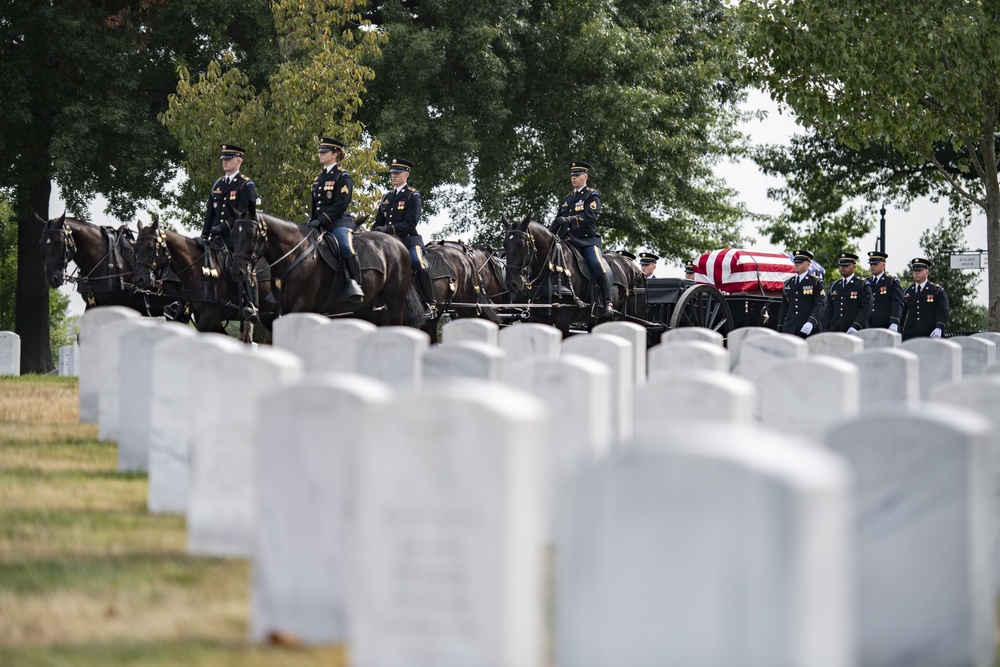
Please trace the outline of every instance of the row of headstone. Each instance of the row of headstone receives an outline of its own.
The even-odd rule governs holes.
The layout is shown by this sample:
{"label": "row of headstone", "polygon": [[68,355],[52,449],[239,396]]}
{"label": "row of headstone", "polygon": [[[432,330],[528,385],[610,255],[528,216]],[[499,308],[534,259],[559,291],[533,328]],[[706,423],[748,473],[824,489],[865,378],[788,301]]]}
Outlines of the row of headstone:
{"label": "row of headstone", "polygon": [[64,346],[59,348],[57,370],[58,375],[62,377],[75,377],[79,376],[79,347],[76,345]]}
{"label": "row of headstone", "polygon": [[0,331],[0,376],[20,376],[20,370],[21,344],[20,337],[16,333],[9,331]]}

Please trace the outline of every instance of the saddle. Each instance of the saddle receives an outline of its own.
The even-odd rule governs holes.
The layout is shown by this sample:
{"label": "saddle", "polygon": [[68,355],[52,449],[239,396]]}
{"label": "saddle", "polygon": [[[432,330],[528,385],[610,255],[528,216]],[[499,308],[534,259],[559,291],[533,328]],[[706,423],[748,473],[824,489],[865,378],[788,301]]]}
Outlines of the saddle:
{"label": "saddle", "polygon": [[[586,280],[592,286],[596,285],[595,279],[589,263],[580,250],[570,242],[563,242],[562,247],[568,247],[575,256],[580,273]],[[618,285],[622,287],[630,287],[624,282],[624,277],[613,271],[607,260],[602,254],[601,261],[611,277],[612,281],[612,285]]]}
{"label": "saddle", "polygon": [[[373,270],[384,275],[386,271],[386,266],[383,258],[379,252],[372,247],[371,243],[362,236],[355,234],[354,239],[355,251],[358,257],[361,270]],[[322,238],[317,242],[316,247],[322,260],[335,272],[339,272],[341,260],[339,244],[333,234],[323,233]]]}
{"label": "saddle", "polygon": [[[432,281],[446,277],[452,285],[458,281],[458,276],[454,269],[446,262],[442,256],[432,251],[424,253],[424,257],[427,262],[429,273]],[[435,242],[426,246],[433,251],[433,247],[444,246],[444,242]]]}

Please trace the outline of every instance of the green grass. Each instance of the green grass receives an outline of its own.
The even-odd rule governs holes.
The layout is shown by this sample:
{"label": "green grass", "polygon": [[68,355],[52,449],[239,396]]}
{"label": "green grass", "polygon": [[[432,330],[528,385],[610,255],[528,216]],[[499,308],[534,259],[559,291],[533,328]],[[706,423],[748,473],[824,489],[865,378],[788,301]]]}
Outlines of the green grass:
{"label": "green grass", "polygon": [[0,667],[67,666],[80,667],[186,665],[255,667],[347,664],[342,646],[310,649],[255,645],[247,640],[249,620],[250,566],[246,560],[199,558],[186,555],[183,517],[151,515],[146,512],[147,477],[116,471],[115,445],[97,441],[96,426],[77,424],[77,387],[75,379],[27,375],[20,378],[0,378]]}

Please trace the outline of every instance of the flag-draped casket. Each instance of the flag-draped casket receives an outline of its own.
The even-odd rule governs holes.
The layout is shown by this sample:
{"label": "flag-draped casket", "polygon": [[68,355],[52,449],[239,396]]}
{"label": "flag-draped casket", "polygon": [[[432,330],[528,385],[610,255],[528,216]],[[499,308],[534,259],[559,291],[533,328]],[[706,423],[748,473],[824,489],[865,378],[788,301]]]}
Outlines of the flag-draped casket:
{"label": "flag-draped casket", "polygon": [[759,252],[727,248],[703,254],[695,262],[695,282],[711,284],[721,291],[730,293],[751,291],[780,292],[786,279],[794,274],[793,262],[789,256],[781,253]]}

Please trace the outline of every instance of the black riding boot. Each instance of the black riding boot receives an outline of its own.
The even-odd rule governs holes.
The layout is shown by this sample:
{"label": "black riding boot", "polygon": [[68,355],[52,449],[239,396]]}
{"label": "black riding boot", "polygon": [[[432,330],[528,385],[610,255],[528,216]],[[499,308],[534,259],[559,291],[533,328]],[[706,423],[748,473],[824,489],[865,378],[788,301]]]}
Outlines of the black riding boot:
{"label": "black riding boot", "polygon": [[417,286],[423,297],[427,311],[427,318],[434,318],[436,315],[436,301],[434,295],[432,281],[428,270],[424,268],[415,270],[415,275],[417,279]]}
{"label": "black riding boot", "polygon": [[240,284],[243,297],[243,307],[241,311],[241,316],[242,320],[256,324],[260,324],[258,303],[259,303],[258,297],[257,282],[244,281]]}
{"label": "black riding boot", "polygon": [[360,285],[361,281],[361,270],[359,261],[356,254],[352,254],[348,257],[344,257],[344,266],[347,271],[344,288],[341,300],[351,303],[361,303],[364,299],[364,294]]}
{"label": "black riding boot", "polygon": [[598,280],[599,287],[600,287],[602,306],[606,314],[613,312],[613,305],[611,297],[612,286],[610,272],[602,272],[602,273]]}

